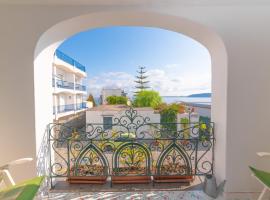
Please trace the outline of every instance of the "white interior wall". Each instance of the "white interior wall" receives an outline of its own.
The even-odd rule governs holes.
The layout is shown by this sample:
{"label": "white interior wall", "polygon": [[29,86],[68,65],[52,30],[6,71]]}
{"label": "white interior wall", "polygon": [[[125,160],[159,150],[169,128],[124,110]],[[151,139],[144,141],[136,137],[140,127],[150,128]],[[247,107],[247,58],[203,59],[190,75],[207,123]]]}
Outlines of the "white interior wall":
{"label": "white interior wall", "polygon": [[[63,39],[79,30],[87,29],[90,25],[97,26],[122,24],[131,25],[146,25],[182,31],[179,26],[188,28],[182,33],[192,36],[203,43],[207,42],[207,48],[211,49],[212,63],[213,82],[212,91],[216,94],[213,98],[213,104],[212,109],[218,111],[211,114],[216,126],[217,143],[216,148],[217,159],[224,158],[215,165],[219,178],[225,178],[228,180],[227,191],[258,191],[261,187],[250,175],[247,165],[255,165],[260,168],[269,169],[269,161],[257,158],[255,151],[270,151],[268,121],[270,93],[269,65],[270,61],[270,27],[266,25],[270,18],[269,6],[247,6],[243,4],[238,5],[214,6],[209,5],[201,6],[185,5],[180,2],[169,5],[155,5],[145,6],[127,5],[123,7],[105,6],[66,6],[0,5],[0,12],[1,35],[0,40],[1,69],[0,78],[1,100],[0,108],[1,112],[0,119],[1,124],[0,129],[0,165],[15,158],[30,156],[35,157],[41,143],[42,133],[50,119],[52,108],[46,107],[53,99],[45,94],[51,90],[51,84],[43,84],[51,81],[51,68],[47,70],[52,63],[52,53]],[[75,16],[107,10],[114,11],[115,13],[130,12],[124,17],[116,14],[108,17],[98,17],[86,18],[79,23],[71,25],[69,30],[64,28],[61,32],[48,31],[54,35],[43,40],[38,40],[44,32],[57,23]],[[217,41],[216,37],[211,37],[202,30],[182,21],[178,18],[168,18],[160,13],[183,17],[202,24],[217,32],[224,42],[228,55],[228,68],[219,61],[224,59],[222,44],[216,45]],[[35,175],[34,164],[17,167],[12,172],[15,176],[15,180],[20,180]],[[39,67],[35,69],[35,81],[33,59]],[[38,41],[39,45],[34,58],[34,50]],[[215,74],[223,75],[216,80]],[[157,13],[157,15],[148,14],[147,11]],[[42,78],[38,80],[38,74],[43,74]],[[66,25],[59,24],[59,30]],[[194,33],[202,31],[200,35],[194,35]],[[255,117],[250,117],[251,111]],[[218,105],[214,102],[223,102]],[[35,132],[38,133],[35,140]],[[24,98],[19,100],[18,96]],[[12,150],[6,151],[12,147]]]}

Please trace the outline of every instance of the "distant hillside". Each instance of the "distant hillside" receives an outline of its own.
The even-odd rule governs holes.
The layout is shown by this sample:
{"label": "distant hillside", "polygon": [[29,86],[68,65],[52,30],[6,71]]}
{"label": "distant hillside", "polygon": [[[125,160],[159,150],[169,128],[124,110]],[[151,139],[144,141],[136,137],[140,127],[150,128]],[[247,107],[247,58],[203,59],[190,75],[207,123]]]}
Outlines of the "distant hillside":
{"label": "distant hillside", "polygon": [[201,93],[197,94],[193,94],[186,96],[189,97],[211,97],[211,93]]}

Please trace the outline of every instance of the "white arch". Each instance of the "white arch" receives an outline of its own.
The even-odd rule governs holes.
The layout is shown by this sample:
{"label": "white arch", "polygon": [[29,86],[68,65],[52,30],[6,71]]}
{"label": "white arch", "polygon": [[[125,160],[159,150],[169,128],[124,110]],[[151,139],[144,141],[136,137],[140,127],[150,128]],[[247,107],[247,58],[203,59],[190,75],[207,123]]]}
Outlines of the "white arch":
{"label": "white arch", "polygon": [[45,32],[40,38],[36,46],[34,57],[35,95],[35,113],[36,147],[40,149],[41,140],[46,124],[52,121],[52,108],[51,85],[50,85],[52,77],[51,65],[53,61],[53,54],[57,47],[67,38],[79,32],[93,28],[109,26],[139,26],[156,27],[166,29],[184,34],[196,40],[205,46],[208,50],[211,56],[212,68],[212,119],[215,123],[215,132],[217,141],[215,149],[215,164],[216,174],[219,179],[226,179],[226,138],[227,116],[227,56],[225,47],[223,41],[215,32],[204,26],[193,21],[176,16],[168,15],[152,12],[143,12],[139,11],[127,12],[119,11],[117,12],[99,12],[80,16],[58,23]]}

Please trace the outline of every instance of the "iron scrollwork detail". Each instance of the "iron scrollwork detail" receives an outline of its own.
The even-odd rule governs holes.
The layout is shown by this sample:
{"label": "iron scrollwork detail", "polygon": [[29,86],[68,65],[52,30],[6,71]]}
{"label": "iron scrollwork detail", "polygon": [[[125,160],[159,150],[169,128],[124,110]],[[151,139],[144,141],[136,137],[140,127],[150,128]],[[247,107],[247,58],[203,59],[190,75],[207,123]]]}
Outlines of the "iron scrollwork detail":
{"label": "iron scrollwork detail", "polygon": [[[183,176],[188,175],[192,176],[199,175],[213,174],[214,144],[215,140],[213,128],[213,123],[191,123],[185,124],[175,122],[174,126],[153,122],[150,117],[141,115],[138,111],[131,107],[124,111],[121,116],[114,118],[111,130],[104,130],[103,123],[97,124],[98,123],[87,124],[84,128],[78,129],[62,124],[50,124],[48,128],[48,145],[50,148],[50,177],[87,176],[112,176],[145,175],[152,176],[161,175],[172,176],[179,175]],[[172,131],[169,127],[174,127]]]}

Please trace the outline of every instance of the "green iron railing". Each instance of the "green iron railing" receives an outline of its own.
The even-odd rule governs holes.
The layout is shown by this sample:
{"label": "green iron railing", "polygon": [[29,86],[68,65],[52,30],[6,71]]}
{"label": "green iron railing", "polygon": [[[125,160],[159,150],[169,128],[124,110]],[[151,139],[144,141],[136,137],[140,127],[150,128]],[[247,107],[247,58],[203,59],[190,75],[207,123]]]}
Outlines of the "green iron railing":
{"label": "green iron railing", "polygon": [[104,124],[88,124],[83,128],[79,130],[73,128],[62,124],[50,124],[48,127],[48,141],[50,149],[50,179],[56,179],[75,176],[112,176],[151,176],[155,177],[160,176],[203,176],[209,174],[213,174],[214,162],[214,145],[215,141],[214,132],[214,126],[213,122],[205,123],[152,123],[150,118],[139,115],[138,111],[131,108],[124,112],[124,114],[117,118],[113,118],[113,122],[110,129],[103,130]]}

